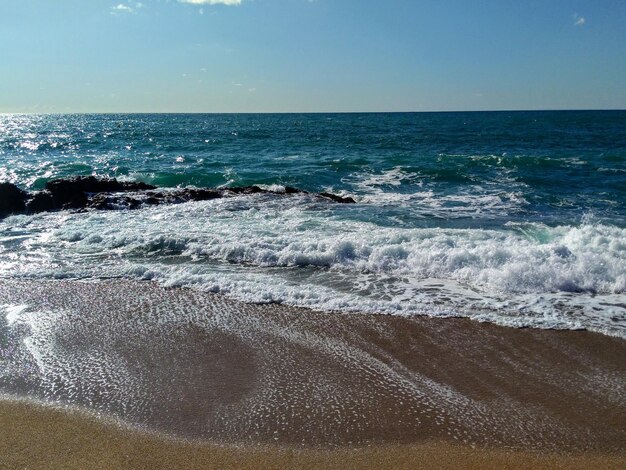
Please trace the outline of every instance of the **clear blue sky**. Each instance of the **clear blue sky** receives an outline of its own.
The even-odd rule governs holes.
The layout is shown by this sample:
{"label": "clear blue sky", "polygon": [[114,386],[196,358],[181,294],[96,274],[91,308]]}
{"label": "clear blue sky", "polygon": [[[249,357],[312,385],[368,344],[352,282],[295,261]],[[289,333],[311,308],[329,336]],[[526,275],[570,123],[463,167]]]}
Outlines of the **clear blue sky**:
{"label": "clear blue sky", "polygon": [[626,0],[613,0],[159,0],[0,0],[0,112],[243,112],[306,111],[424,111],[433,110],[626,108]]}

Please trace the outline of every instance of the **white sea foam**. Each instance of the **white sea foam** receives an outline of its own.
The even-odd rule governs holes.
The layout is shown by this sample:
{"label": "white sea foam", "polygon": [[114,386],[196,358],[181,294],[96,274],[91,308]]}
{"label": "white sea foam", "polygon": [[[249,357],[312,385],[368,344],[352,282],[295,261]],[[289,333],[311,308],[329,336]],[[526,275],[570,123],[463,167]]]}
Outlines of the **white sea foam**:
{"label": "white sea foam", "polygon": [[550,227],[539,224],[510,224],[503,230],[384,227],[344,216],[345,206],[323,203],[310,196],[277,197],[263,196],[231,198],[130,211],[94,212],[83,214],[60,213],[13,217],[0,221],[0,276],[51,277],[108,277],[123,276],[158,280],[166,285],[187,286],[223,293],[249,302],[279,302],[317,309],[401,314],[460,315],[507,325],[552,328],[585,328],[626,337],[626,229],[590,222],[577,226]]}
{"label": "white sea foam", "polygon": [[[522,193],[523,184],[511,179],[510,183],[511,191],[502,191],[501,186],[496,187],[474,184],[450,194],[442,193],[426,184],[427,178],[423,178],[417,173],[406,170],[401,167],[396,167],[381,173],[357,172],[344,179],[343,182],[351,186],[355,191],[337,190],[333,188],[326,188],[331,192],[339,193],[344,196],[349,196],[362,203],[379,206],[386,206],[402,204],[403,208],[414,214],[420,214],[425,217],[434,217],[450,219],[457,218],[503,216],[523,210],[528,204]],[[500,182],[505,183],[509,178],[505,175],[501,175]]]}
{"label": "white sea foam", "polygon": [[417,174],[405,171],[403,168],[398,166],[390,170],[385,171],[381,173],[359,173],[352,176],[352,178],[348,178],[348,181],[353,181],[355,186],[366,192],[373,190],[378,190],[382,187],[389,186],[399,186],[404,182],[412,182],[422,186],[423,183]]}
{"label": "white sea foam", "polygon": [[285,186],[277,184],[266,185],[264,184],[258,184],[257,186],[264,190],[276,193],[285,193]]}

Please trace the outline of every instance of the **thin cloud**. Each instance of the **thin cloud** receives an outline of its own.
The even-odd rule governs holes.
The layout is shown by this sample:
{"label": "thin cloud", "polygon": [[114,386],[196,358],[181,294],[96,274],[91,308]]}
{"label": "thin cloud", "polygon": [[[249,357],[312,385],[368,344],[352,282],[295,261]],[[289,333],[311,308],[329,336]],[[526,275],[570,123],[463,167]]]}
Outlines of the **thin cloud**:
{"label": "thin cloud", "polygon": [[110,8],[110,13],[112,14],[123,13],[135,13],[137,9],[141,9],[144,5],[140,2],[136,2],[132,5],[134,6],[128,5],[126,5],[121,3],[117,5]]}
{"label": "thin cloud", "polygon": [[580,26],[584,25],[586,21],[585,17],[580,16],[577,14],[574,15],[575,23],[574,21],[574,26]]}
{"label": "thin cloud", "polygon": [[116,6],[111,7],[111,11],[114,13],[119,12],[131,13],[134,11],[130,6],[122,4],[119,4]]}
{"label": "thin cloud", "polygon": [[217,5],[219,4],[231,6],[236,5],[240,5],[242,2],[242,0],[178,0],[179,3],[183,3],[195,5]]}

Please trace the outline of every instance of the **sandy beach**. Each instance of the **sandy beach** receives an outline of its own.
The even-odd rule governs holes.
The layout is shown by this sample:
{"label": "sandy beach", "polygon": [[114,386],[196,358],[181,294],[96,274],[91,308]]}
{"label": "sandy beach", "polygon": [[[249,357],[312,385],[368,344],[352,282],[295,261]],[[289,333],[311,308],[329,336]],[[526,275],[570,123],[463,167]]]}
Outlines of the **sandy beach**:
{"label": "sandy beach", "polygon": [[622,468],[626,462],[626,406],[623,392],[626,382],[626,341],[585,331],[557,331],[506,328],[464,319],[407,318],[378,315],[324,313],[275,305],[250,305],[190,289],[167,289],[148,282],[114,281],[98,282],[56,281],[3,281],[0,286],[3,309],[1,389],[7,398],[0,407],[2,444],[0,464],[7,468],[120,468],[293,467],[404,468],[415,467],[470,468]]}
{"label": "sandy beach", "polygon": [[626,463],[625,455],[551,454],[492,449],[474,449],[443,442],[406,445],[383,445],[361,448],[345,448],[332,450],[298,449],[274,446],[256,447],[224,446],[170,439],[146,433],[130,431],[80,412],[47,408],[33,404],[5,401],[0,405],[0,468],[22,468],[107,469],[130,468],[134,469],[279,468],[418,468],[516,469],[537,468],[566,469],[622,469]]}

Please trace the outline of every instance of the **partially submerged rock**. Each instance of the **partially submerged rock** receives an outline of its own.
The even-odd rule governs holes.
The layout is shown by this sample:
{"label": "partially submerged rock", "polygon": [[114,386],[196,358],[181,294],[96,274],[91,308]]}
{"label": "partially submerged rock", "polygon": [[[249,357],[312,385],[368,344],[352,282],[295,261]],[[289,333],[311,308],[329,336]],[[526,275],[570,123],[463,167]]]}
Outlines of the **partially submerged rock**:
{"label": "partially submerged rock", "polygon": [[195,201],[203,201],[223,197],[227,195],[268,194],[290,195],[297,194],[310,194],[340,203],[355,203],[354,199],[327,193],[309,193],[303,190],[288,186],[279,191],[263,188],[255,185],[231,188],[189,188],[173,189],[159,188],[142,182],[121,182],[112,178],[80,177],[81,176],[50,181],[46,185],[45,190],[29,193],[10,183],[0,183],[0,218],[15,213],[35,213],[67,209],[87,209],[106,210],[135,209],[146,205],[173,204]]}
{"label": "partially submerged rock", "polygon": [[12,183],[4,182],[0,184],[0,218],[15,213],[21,213],[25,211],[25,204],[29,194],[22,190]]}
{"label": "partially submerged rock", "polygon": [[344,197],[329,193],[325,192],[319,193],[319,197],[320,196],[338,203],[355,203],[354,199],[350,197]]}
{"label": "partially submerged rock", "polygon": [[166,204],[176,204],[193,201],[202,201],[223,197],[223,192],[215,190],[209,189],[183,188],[185,189],[166,189],[160,190],[138,191],[123,193],[101,193],[91,196],[86,203],[85,208],[92,209],[106,210],[135,209],[144,206]]}
{"label": "partially submerged rock", "polygon": [[61,208],[56,205],[53,195],[50,191],[45,190],[43,191],[39,191],[32,194],[32,198],[27,202],[26,207],[26,213],[36,213],[56,210]]}
{"label": "partially submerged rock", "polygon": [[97,178],[93,176],[85,177],[78,177],[54,180],[46,183],[46,190],[51,194],[55,208],[59,209],[76,208],[82,208],[88,205],[90,194],[136,191],[151,190],[156,189],[156,187],[145,183],[129,182],[121,182],[115,179],[103,178]]}

